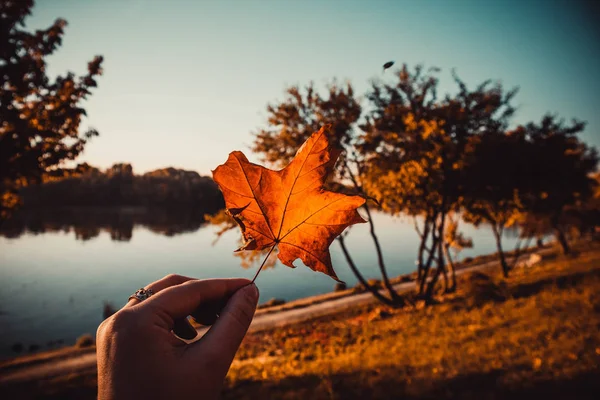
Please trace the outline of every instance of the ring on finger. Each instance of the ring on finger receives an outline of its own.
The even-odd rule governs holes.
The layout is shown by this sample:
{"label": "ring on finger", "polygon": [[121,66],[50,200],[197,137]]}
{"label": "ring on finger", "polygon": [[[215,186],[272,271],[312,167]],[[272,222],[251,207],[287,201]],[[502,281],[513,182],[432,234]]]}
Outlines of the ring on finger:
{"label": "ring on finger", "polygon": [[140,288],[128,298],[128,300],[135,299],[142,301],[147,299],[153,295],[155,294],[153,290],[150,289]]}

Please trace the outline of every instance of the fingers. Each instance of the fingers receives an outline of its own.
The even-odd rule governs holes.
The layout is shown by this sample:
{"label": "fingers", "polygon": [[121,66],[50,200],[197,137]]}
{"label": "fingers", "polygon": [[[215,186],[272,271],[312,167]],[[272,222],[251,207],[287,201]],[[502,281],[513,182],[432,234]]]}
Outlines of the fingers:
{"label": "fingers", "polygon": [[192,313],[205,302],[211,302],[231,295],[242,287],[247,285],[251,282],[246,279],[212,279],[210,280],[189,280],[181,284],[169,287],[146,300],[139,305],[140,311],[146,310],[157,314],[161,317],[170,317],[171,321],[165,320],[168,329],[172,328],[172,320],[186,317]]}
{"label": "fingers", "polygon": [[223,298],[211,301],[204,302],[201,307],[195,310],[191,315],[196,322],[203,325],[212,325],[216,320],[226,305],[230,298],[228,297],[223,297]]}
{"label": "fingers", "polygon": [[198,357],[205,356],[207,350],[212,354],[216,355],[211,361],[218,367],[222,369],[226,372],[234,358],[235,354],[243,339],[249,327],[255,312],[259,296],[257,287],[252,283],[243,287],[234,293],[229,301],[214,324],[204,337],[199,341],[191,345],[189,353],[192,357]]}
{"label": "fingers", "polygon": [[197,335],[197,331],[190,323],[187,318],[180,318],[182,319],[177,319],[173,321],[173,325],[172,329],[175,334],[179,337],[186,340],[190,340],[194,339]]}
{"label": "fingers", "polygon": [[[194,279],[189,277],[174,274],[170,274],[159,280],[147,285],[144,289],[152,290],[155,294],[169,287],[181,284]],[[191,340],[197,336],[197,331],[189,322],[185,317],[174,321],[173,330],[176,335],[187,340]],[[122,308],[130,307],[140,303],[140,300],[134,298],[129,300],[127,304]]]}
{"label": "fingers", "polygon": [[[149,284],[143,288],[152,290],[155,294],[162,290],[172,286],[178,285],[194,279],[189,277],[173,274],[165,276],[164,278]],[[141,301],[134,298],[128,301],[124,308],[133,306],[133,305],[141,303],[139,302]]]}

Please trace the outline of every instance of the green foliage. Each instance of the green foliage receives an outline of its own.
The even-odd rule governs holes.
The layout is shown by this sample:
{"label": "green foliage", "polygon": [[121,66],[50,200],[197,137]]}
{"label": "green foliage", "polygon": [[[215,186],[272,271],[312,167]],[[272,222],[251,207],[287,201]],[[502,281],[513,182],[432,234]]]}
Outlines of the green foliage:
{"label": "green foliage", "polygon": [[31,33],[23,29],[26,16],[30,14],[34,0],[0,0],[0,74],[2,81],[0,88],[0,171],[0,220],[6,218],[10,210],[19,203],[17,191],[31,183],[39,182],[46,171],[57,168],[66,160],[74,160],[83,150],[89,139],[99,134],[96,130],[91,129],[81,133],[79,127],[86,114],[81,103],[91,94],[90,90],[96,86],[96,77],[101,74],[102,56],[96,56],[88,65],[88,74],[78,77],[70,72],[51,80],[46,74],[46,58],[54,53],[61,45],[66,21],[58,18],[49,28]]}

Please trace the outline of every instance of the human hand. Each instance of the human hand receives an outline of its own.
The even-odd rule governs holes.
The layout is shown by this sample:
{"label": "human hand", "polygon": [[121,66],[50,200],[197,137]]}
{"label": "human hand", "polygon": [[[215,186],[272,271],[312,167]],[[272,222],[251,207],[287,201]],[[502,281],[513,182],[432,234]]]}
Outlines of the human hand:
{"label": "human hand", "polygon": [[[156,294],[141,302],[135,299],[130,300],[128,304],[100,325],[97,332],[98,399],[167,398],[188,398],[192,396],[204,399],[218,398],[226,375],[237,350],[246,333],[254,314],[259,296],[256,286],[247,279],[224,279],[200,280],[174,275],[170,275],[147,286]],[[199,341],[187,344],[172,333],[175,321],[179,321],[191,314],[203,314],[203,308],[209,307],[208,313],[214,312],[214,304],[228,300],[211,328]]]}

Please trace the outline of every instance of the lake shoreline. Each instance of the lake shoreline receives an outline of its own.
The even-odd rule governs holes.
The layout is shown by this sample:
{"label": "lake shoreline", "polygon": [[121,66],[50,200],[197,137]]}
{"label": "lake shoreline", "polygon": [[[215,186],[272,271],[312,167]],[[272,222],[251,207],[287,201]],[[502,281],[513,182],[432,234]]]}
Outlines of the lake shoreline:
{"label": "lake shoreline", "polygon": [[[266,319],[266,323],[253,324],[249,330],[256,331],[298,323],[302,318],[308,319],[324,315],[310,311],[313,309],[323,309],[327,313],[334,313],[357,304],[376,301],[370,293],[357,287],[317,295],[309,296],[272,306],[264,306],[265,303],[260,304],[255,315],[255,320]],[[95,350],[95,344],[91,343],[85,347],[70,345],[29,354],[21,354],[0,361],[0,371],[3,375],[35,368],[39,366],[60,363],[69,364],[71,360],[89,357]],[[499,267],[496,252],[486,255],[478,256],[467,262],[456,263],[456,269],[459,274],[468,270],[479,270]],[[416,272],[404,274],[390,279],[395,288],[406,290],[413,286]],[[530,247],[522,250],[519,260],[523,262],[528,254],[551,251],[553,244],[549,243],[542,247]],[[290,320],[281,320],[281,315],[293,313],[300,317]],[[209,328],[202,326],[195,326],[202,335]],[[507,252],[508,256],[512,252]]]}
{"label": "lake shoreline", "polygon": [[[284,301],[274,298],[258,305],[257,315],[265,313],[271,313],[301,308],[357,294],[366,292],[360,283],[353,287],[317,295],[310,296],[288,301]],[[455,262],[455,268],[457,272],[465,269],[476,268],[488,263],[497,261],[498,253],[496,252],[469,258],[467,261]],[[518,262],[523,262],[526,256],[539,251],[543,251],[553,247],[554,242],[550,242],[540,246],[532,246],[520,250]],[[416,280],[417,272],[403,274],[390,278],[390,283],[394,285],[402,283],[413,282]],[[506,251],[505,254],[509,262],[514,255],[514,251]],[[380,290],[384,288],[380,280],[375,280],[371,279],[370,282],[376,282]],[[269,303],[276,303],[270,306]]]}

